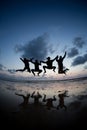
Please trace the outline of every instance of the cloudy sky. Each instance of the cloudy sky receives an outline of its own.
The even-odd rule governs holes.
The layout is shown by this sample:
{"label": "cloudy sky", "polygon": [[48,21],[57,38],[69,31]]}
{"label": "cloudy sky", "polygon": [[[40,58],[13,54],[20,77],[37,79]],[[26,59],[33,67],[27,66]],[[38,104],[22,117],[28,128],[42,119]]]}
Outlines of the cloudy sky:
{"label": "cloudy sky", "polygon": [[[0,3],[0,76],[6,76],[21,77],[36,78],[31,74],[33,73],[23,72],[15,72],[16,69],[21,69],[25,66],[24,65],[20,59],[20,57],[32,58],[40,60],[45,60],[49,56],[53,59],[54,57],[58,55],[62,55],[63,57],[65,50],[67,53],[66,57],[64,60],[64,66],[70,69],[69,70],[66,76],[63,74],[58,74],[57,71],[58,65],[57,67],[56,60],[53,64],[56,66],[56,70],[55,74],[52,70],[47,70],[46,74],[41,73],[40,78],[46,77],[51,78],[57,78],[57,79],[65,77],[70,77],[87,76],[87,1],[85,0],[1,0]],[[30,67],[33,68],[33,64],[30,63]],[[41,66],[41,67],[45,64],[42,64]]]}

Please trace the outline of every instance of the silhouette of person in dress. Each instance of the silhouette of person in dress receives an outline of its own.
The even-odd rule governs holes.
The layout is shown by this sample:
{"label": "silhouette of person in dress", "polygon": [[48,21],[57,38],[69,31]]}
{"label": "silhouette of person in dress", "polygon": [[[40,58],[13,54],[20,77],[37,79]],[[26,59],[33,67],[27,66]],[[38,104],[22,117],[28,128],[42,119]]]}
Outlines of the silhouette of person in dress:
{"label": "silhouette of person in dress", "polygon": [[54,94],[53,98],[47,98],[46,100],[46,94],[44,94],[43,102],[46,102],[46,106],[49,111],[51,108],[54,108],[53,103],[53,101],[56,101],[55,95]]}
{"label": "silhouette of person in dress", "polygon": [[63,62],[63,61],[66,56],[66,51],[63,57],[61,56],[58,58],[57,56],[56,60],[58,64],[58,72],[59,74],[63,73],[66,74],[66,71],[70,70],[68,68],[64,69]]}
{"label": "silhouette of person in dress", "polygon": [[38,60],[34,60],[36,61],[30,61],[34,64],[35,68],[36,69],[31,69],[32,72],[35,77],[35,72],[38,72],[38,77],[39,75],[42,71],[43,70],[39,69],[39,65],[41,65],[41,61],[39,64]]}
{"label": "silhouette of person in dress", "polygon": [[19,105],[25,107],[27,106],[29,102],[30,94],[25,95],[16,93],[14,94],[20,96],[23,98],[23,102]]}
{"label": "silhouette of person in dress", "polygon": [[47,61],[41,61],[42,63],[46,63],[47,65],[48,66],[43,66],[44,72],[45,73],[46,73],[46,69],[53,69],[54,73],[56,68],[56,67],[52,65],[54,60],[56,60],[58,56],[56,57],[53,59],[52,59],[49,57],[47,57]]}
{"label": "silhouette of person in dress", "polygon": [[38,91],[36,95],[35,96],[35,91],[34,91],[31,96],[31,98],[34,98],[34,104],[37,105],[39,104],[39,99],[43,97],[42,96]]}
{"label": "silhouette of person in dress", "polygon": [[58,94],[59,99],[59,103],[57,107],[57,109],[61,108],[65,108],[63,109],[67,110],[67,107],[64,103],[64,98],[69,96],[67,96],[67,91],[66,91],[60,94]]}
{"label": "silhouette of person in dress", "polygon": [[20,58],[22,62],[23,62],[25,66],[24,65],[24,69],[20,69],[16,70],[17,71],[15,72],[20,71],[22,72],[26,70],[30,73],[31,72],[30,69],[29,61],[30,63],[32,59],[28,60],[30,59],[24,58],[25,59],[21,58]]}

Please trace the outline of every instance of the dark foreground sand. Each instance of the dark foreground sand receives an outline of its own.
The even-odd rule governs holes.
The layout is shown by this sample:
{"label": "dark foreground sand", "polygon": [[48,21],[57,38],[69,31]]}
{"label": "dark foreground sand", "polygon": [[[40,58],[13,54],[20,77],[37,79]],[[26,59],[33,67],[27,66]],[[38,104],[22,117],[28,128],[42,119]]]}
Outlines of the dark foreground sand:
{"label": "dark foreground sand", "polygon": [[38,105],[31,104],[25,107],[26,108],[18,106],[18,108],[13,111],[9,112],[4,109],[0,107],[0,123],[2,128],[9,129],[22,129],[37,130],[49,130],[68,129],[82,128],[86,127],[87,123],[87,107],[83,107],[81,110],[74,112],[76,106],[69,105],[67,110],[66,111],[63,109],[56,110],[55,108],[51,108],[50,110],[46,109],[47,108],[40,104]]}

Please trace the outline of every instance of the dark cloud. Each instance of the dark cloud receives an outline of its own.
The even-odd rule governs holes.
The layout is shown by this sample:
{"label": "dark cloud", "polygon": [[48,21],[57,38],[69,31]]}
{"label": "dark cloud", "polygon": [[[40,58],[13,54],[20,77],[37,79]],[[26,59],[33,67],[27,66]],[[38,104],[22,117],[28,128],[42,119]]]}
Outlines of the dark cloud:
{"label": "dark cloud", "polygon": [[81,48],[85,45],[85,42],[83,38],[81,37],[76,37],[75,39],[74,37],[73,43],[76,47]]}
{"label": "dark cloud", "polygon": [[8,72],[11,72],[9,73],[13,74],[17,71],[13,69],[8,69]]}
{"label": "dark cloud", "polygon": [[3,71],[6,67],[1,64],[0,65],[0,70],[2,70]]}
{"label": "dark cloud", "polygon": [[85,64],[83,63],[87,62],[87,54],[82,55],[84,56],[80,56],[76,57],[72,63],[72,66],[80,65],[81,64]]}
{"label": "dark cloud", "polygon": [[53,47],[48,45],[50,44],[47,42],[48,38],[48,36],[46,33],[44,34],[43,35],[36,38],[31,41],[30,40],[27,44],[23,45],[19,45],[21,46],[17,45],[15,49],[17,53],[18,52],[22,52],[22,57],[30,58],[34,57],[33,58],[41,60],[42,59],[47,58],[45,57],[49,54],[47,53],[52,53],[55,51],[51,48]]}
{"label": "dark cloud", "polygon": [[79,54],[78,49],[74,47],[72,48],[71,48],[67,54],[69,58],[71,58]]}

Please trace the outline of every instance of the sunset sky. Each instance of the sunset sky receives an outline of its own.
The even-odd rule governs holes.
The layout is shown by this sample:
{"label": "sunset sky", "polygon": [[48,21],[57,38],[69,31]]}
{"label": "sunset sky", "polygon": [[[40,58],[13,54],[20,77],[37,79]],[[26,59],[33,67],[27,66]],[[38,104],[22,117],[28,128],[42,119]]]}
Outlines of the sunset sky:
{"label": "sunset sky", "polygon": [[[58,67],[55,60],[54,64],[57,68],[55,73],[51,70],[47,70],[47,72],[44,76],[43,72],[41,73],[39,78],[43,79],[44,78],[55,78],[59,79],[63,78],[72,77],[87,76],[87,1],[85,0],[1,0],[0,3],[0,77],[21,77],[30,78],[30,79],[34,78],[38,78],[38,76],[34,77],[32,73],[24,72],[15,72],[16,69],[21,69],[25,66],[24,65],[20,59],[20,57],[32,58],[32,57],[39,60],[46,60],[46,59],[49,55],[52,59],[58,55],[64,55],[65,51],[67,52],[66,58],[64,60],[64,66],[68,68],[69,68],[69,70],[66,75],[57,73],[57,69]],[[33,64],[30,63],[30,67],[33,68]],[[41,69],[43,65],[42,63],[41,67]]]}

